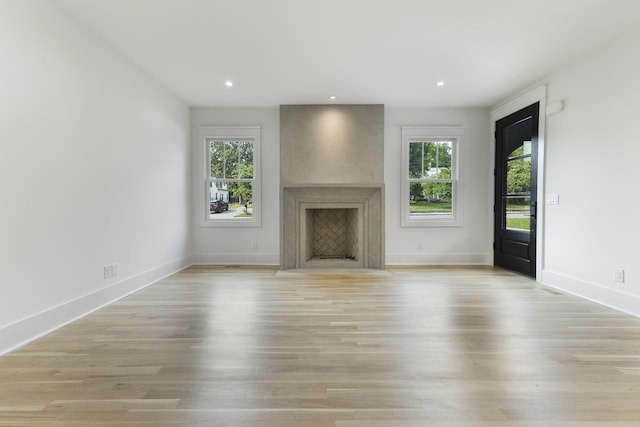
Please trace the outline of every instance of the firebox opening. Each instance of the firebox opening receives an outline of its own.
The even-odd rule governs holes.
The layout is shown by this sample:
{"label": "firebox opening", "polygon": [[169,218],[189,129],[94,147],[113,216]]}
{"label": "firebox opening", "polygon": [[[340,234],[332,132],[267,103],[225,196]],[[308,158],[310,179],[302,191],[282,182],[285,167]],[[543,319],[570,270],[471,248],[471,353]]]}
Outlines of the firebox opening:
{"label": "firebox opening", "polygon": [[319,209],[309,208],[306,212],[306,247],[307,261],[314,260],[349,260],[358,261],[359,256],[358,249],[358,208],[323,208]]}

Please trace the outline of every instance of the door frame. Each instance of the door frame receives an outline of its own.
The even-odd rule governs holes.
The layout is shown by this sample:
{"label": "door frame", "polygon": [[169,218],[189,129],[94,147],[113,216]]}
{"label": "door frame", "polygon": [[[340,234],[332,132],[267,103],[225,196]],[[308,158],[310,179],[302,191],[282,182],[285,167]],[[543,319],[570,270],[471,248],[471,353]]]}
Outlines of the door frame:
{"label": "door frame", "polygon": [[491,265],[495,264],[493,256],[494,224],[493,202],[495,198],[495,179],[494,175],[495,163],[495,143],[496,122],[509,115],[538,102],[539,106],[538,139],[538,153],[537,198],[538,202],[536,240],[536,271],[535,280],[541,282],[544,265],[544,250],[545,208],[545,152],[546,101],[547,86],[542,85],[513,99],[506,101],[491,109],[490,114],[490,144],[489,193],[491,197],[489,221],[487,229],[489,235],[487,236],[489,244],[488,251],[491,255]]}

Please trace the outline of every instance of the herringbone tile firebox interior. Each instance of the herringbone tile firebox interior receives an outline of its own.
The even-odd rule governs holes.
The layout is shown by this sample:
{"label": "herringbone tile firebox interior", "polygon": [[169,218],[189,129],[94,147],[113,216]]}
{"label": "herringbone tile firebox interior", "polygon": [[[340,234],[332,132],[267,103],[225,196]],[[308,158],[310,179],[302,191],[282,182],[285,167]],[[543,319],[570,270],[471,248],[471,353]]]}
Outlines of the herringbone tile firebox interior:
{"label": "herringbone tile firebox interior", "polygon": [[306,222],[312,224],[312,234],[307,234],[307,238],[312,238],[312,248],[311,257],[328,258],[348,258],[357,259],[358,255],[358,241],[357,222],[358,220],[357,209],[338,209],[307,209],[307,214],[312,218]]}

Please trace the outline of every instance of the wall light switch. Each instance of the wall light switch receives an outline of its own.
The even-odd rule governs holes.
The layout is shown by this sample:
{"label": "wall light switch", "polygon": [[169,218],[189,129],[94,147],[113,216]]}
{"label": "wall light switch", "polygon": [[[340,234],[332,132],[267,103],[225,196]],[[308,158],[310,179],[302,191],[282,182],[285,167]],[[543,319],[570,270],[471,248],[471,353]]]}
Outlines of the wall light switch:
{"label": "wall light switch", "polygon": [[547,206],[548,205],[558,205],[559,203],[559,194],[555,193],[556,194],[547,194],[546,199]]}

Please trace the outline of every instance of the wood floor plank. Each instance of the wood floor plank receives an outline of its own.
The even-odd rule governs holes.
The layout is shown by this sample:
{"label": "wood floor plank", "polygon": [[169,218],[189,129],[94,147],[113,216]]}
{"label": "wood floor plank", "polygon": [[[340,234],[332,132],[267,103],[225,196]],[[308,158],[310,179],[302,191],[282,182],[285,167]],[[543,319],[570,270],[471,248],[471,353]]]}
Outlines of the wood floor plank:
{"label": "wood floor plank", "polygon": [[501,270],[482,267],[395,267],[384,272],[356,271],[277,271],[271,268],[239,267],[191,267],[0,358],[0,426],[172,426],[331,427],[498,426],[627,427],[640,425],[640,320],[542,286],[526,278]]}

